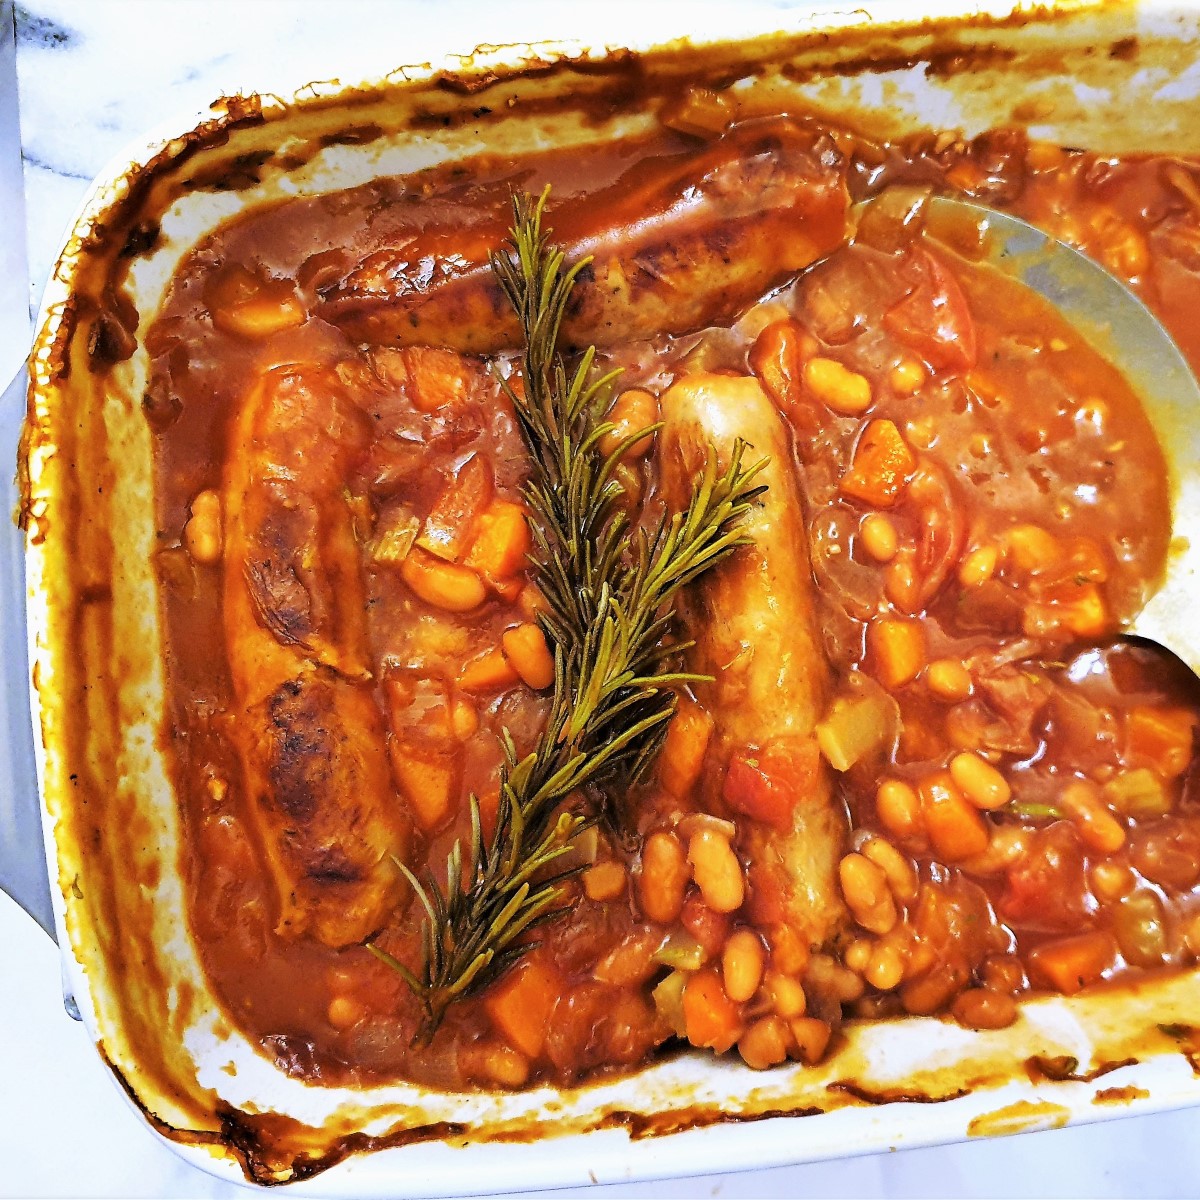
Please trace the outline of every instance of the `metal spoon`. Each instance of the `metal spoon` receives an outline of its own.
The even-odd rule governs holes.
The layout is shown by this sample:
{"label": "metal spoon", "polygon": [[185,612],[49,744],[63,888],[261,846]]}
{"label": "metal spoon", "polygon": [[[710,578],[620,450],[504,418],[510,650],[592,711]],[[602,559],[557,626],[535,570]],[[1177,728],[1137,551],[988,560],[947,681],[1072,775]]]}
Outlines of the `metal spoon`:
{"label": "metal spoon", "polygon": [[1200,386],[1170,334],[1136,294],[1092,259],[1018,217],[956,198],[937,197],[930,200],[926,214],[935,221],[969,217],[985,226],[984,260],[1034,290],[1057,307],[1091,345],[1124,375],[1144,406],[1159,436],[1169,466],[1172,501],[1172,539],[1163,583],[1124,632],[1168,648],[1195,673],[1200,674]]}

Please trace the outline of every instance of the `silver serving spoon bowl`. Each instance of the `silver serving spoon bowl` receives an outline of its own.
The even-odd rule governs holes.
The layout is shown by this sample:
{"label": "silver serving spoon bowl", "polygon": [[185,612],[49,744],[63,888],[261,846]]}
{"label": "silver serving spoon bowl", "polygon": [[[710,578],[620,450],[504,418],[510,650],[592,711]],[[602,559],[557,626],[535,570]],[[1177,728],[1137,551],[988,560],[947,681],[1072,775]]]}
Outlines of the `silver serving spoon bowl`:
{"label": "silver serving spoon bowl", "polygon": [[1170,334],[1136,294],[1092,259],[1021,219],[994,209],[951,197],[930,199],[926,213],[934,222],[969,217],[985,226],[984,260],[1049,300],[1097,351],[1122,372],[1142,402],[1160,438],[1168,466],[1172,508],[1172,538],[1163,582],[1124,633],[1158,643],[1171,651],[1200,676],[1200,386]]}

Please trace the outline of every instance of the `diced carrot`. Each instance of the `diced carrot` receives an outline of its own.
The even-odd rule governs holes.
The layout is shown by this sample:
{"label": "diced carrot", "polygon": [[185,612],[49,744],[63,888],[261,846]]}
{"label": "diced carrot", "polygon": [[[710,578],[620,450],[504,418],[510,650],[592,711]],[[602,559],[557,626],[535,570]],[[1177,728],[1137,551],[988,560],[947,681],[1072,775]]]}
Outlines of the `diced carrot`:
{"label": "diced carrot", "polygon": [[459,677],[458,684],[462,690],[473,693],[481,693],[497,691],[510,687],[518,681],[519,675],[507,658],[501,648],[496,647],[465,665]]}
{"label": "diced carrot", "polygon": [[714,727],[714,719],[703,707],[686,698],[681,700],[677,711],[669,725],[659,760],[659,781],[670,795],[680,798],[689,794],[699,778],[704,758]]}
{"label": "diced carrot", "polygon": [[524,508],[519,504],[508,501],[496,500],[480,515],[474,540],[465,558],[465,565],[476,570],[495,587],[524,569],[532,543]]}
{"label": "diced carrot", "polygon": [[404,364],[408,373],[408,394],[415,408],[420,412],[431,413],[444,408],[457,406],[464,400],[468,390],[470,366],[464,357],[451,350],[431,347],[406,347],[402,353]]}
{"label": "diced carrot", "polygon": [[461,466],[454,477],[446,485],[425,522],[416,544],[439,558],[457,563],[472,542],[480,516],[492,499],[493,479],[491,465],[483,455],[473,454]]}
{"label": "diced carrot", "polygon": [[966,800],[947,771],[939,771],[921,781],[918,789],[922,804],[921,810],[925,830],[936,854],[951,862],[963,860],[984,852],[989,845],[990,835],[988,825],[979,811]]}
{"label": "diced carrot", "polygon": [[958,162],[946,172],[945,180],[956,189],[970,193],[983,184],[987,182],[987,177],[979,165],[969,160],[964,159]]}
{"label": "diced carrot", "polygon": [[894,504],[907,485],[916,469],[916,459],[893,421],[878,418],[870,422],[864,431],[858,445],[852,466],[843,476],[839,486],[842,492],[873,506],[888,507]]}
{"label": "diced carrot", "polygon": [[925,637],[922,625],[917,621],[894,618],[882,618],[874,621],[867,627],[867,644],[876,677],[889,690],[897,689],[916,679],[925,665]]}
{"label": "diced carrot", "polygon": [[510,1045],[532,1059],[538,1058],[543,1048],[550,1016],[563,990],[562,981],[555,970],[538,955],[527,957],[496,983],[484,997],[483,1005],[496,1029]]}
{"label": "diced carrot", "polygon": [[791,829],[795,807],[814,793],[821,752],[814,738],[775,742],[759,751],[751,750],[733,755],[721,790],[724,801],[732,809],[784,831]]}
{"label": "diced carrot", "polygon": [[453,612],[468,612],[482,604],[487,594],[483,582],[476,572],[464,566],[443,561],[414,545],[401,564],[400,573],[405,582],[418,597],[434,607]]}
{"label": "diced carrot", "polygon": [[531,689],[540,690],[550,687],[555,678],[555,663],[542,630],[538,625],[530,623],[516,626],[505,631],[502,636],[502,648],[504,656],[513,669]]}
{"label": "diced carrot", "polygon": [[684,1022],[688,1040],[693,1046],[713,1049],[722,1054],[733,1046],[741,1032],[738,1006],[729,999],[715,970],[709,968],[698,971],[687,982],[683,997]]}
{"label": "diced carrot", "polygon": [[1063,585],[1070,588],[1070,598],[1064,602],[1060,601],[1062,612],[1061,619],[1064,626],[1078,637],[1088,638],[1097,637],[1106,632],[1110,623],[1109,613],[1102,595],[1094,583]]}
{"label": "diced carrot", "polygon": [[524,585],[520,579],[510,579],[505,581],[493,582],[489,581],[497,596],[509,604],[516,604],[524,589]]}
{"label": "diced carrot", "polygon": [[1169,778],[1180,776],[1189,764],[1194,751],[1196,718],[1192,712],[1183,709],[1136,706],[1129,710],[1125,722],[1126,753]]}
{"label": "diced carrot", "polygon": [[1067,995],[1073,994],[1082,988],[1101,979],[1106,971],[1114,967],[1118,946],[1108,931],[1096,930],[1064,938],[1038,946],[1029,956],[1029,970],[1034,980],[1042,982]]}
{"label": "diced carrot", "polygon": [[439,828],[450,815],[455,791],[455,767],[452,759],[420,751],[394,737],[389,744],[389,753],[394,779],[410,804],[418,824],[427,832]]}
{"label": "diced carrot", "polygon": [[1020,570],[1032,574],[1046,571],[1058,565],[1064,555],[1063,547],[1056,537],[1040,526],[1028,523],[1023,523],[1014,526],[1001,535],[1001,544],[1007,549],[1009,560]]}

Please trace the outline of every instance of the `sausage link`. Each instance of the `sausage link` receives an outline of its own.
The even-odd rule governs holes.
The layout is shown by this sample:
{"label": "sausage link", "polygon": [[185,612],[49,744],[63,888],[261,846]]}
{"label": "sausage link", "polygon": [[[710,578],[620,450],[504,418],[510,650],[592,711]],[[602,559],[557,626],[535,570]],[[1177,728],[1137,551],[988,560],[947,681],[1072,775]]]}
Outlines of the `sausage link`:
{"label": "sausage link", "polygon": [[696,374],[678,381],[663,395],[659,458],[667,503],[682,506],[712,446],[721,464],[727,463],[737,437],[750,443],[749,459],[766,456],[770,461],[758,479],[768,487],[742,525],[749,542],[702,579],[689,598],[684,616],[695,645],[689,667],[715,678],[697,689],[698,697],[714,716],[717,754],[725,766],[736,756],[752,756],[751,761],[803,761],[808,765],[781,821],[741,821],[740,845],[750,858],[752,883],[773,880],[781,893],[786,922],[812,947],[826,942],[844,918],[836,870],[849,831],[845,808],[834,794],[827,768],[815,752],[814,726],[825,712],[831,685],[818,627],[805,528],[786,429],[768,397],[754,378]]}
{"label": "sausage link", "polygon": [[[729,320],[766,291],[836,249],[846,234],[848,203],[841,158],[831,142],[787,120],[773,120],[718,140],[698,156],[653,158],[595,196],[569,198],[547,215],[556,240],[568,247],[567,262],[593,256],[579,276],[562,329],[564,347],[608,346],[661,333],[681,333]],[[493,353],[520,345],[520,329],[490,270],[485,249],[498,248],[500,238],[462,237],[452,250],[446,231],[433,226],[395,235],[395,247],[374,253],[321,293],[317,315],[341,327],[355,342],[376,344],[444,346],[470,353]]]}
{"label": "sausage link", "polygon": [[403,854],[406,837],[390,785],[382,718],[370,690],[364,589],[350,515],[341,489],[348,466],[367,444],[366,421],[329,370],[291,365],[268,371],[253,385],[233,424],[222,497],[226,519],[223,603],[226,644],[236,709],[234,730],[247,788],[247,814],[279,901],[278,933],[289,938],[309,933],[332,947],[360,942],[380,928],[397,896],[398,874],[387,856]]}

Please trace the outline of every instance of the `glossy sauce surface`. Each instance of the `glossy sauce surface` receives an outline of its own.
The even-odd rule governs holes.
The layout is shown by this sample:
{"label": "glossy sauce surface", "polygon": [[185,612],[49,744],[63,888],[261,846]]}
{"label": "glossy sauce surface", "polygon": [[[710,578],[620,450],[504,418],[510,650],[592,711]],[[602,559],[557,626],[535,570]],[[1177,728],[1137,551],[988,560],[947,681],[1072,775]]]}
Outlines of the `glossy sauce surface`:
{"label": "glossy sauce surface", "polygon": [[[484,161],[253,213],[217,233],[186,260],[148,343],[155,364],[146,415],[159,434],[159,506],[178,776],[187,827],[191,917],[216,986],[237,1022],[289,1071],[317,1081],[401,1075],[447,1087],[513,1087],[633,1066],[677,1037],[759,1065],[823,1056],[844,1019],[949,1011],[968,1027],[1010,1023],[1014,998],[1031,987],[1069,991],[1134,972],[1193,964],[1200,949],[1200,792],[1195,755],[1196,681],[1151,652],[1110,642],[1160,577],[1170,535],[1163,456],[1132,392],[1060,317],[974,260],[969,229],[920,235],[920,188],[947,189],[1011,209],[1092,253],[1139,289],[1196,364],[1200,349],[1191,302],[1200,268],[1200,173],[1177,160],[1108,161],[1000,132],[966,144],[936,133],[893,147],[799,119],[696,133],[671,130],[638,145],[511,165]],[[495,797],[503,730],[528,747],[546,714],[536,635],[538,596],[526,577],[517,508],[528,467],[514,416],[492,372],[513,366],[440,347],[361,345],[364,330],[329,298],[368,279],[382,297],[487,277],[481,263],[503,235],[510,187],[554,187],[549,220],[564,241],[585,243],[596,226],[627,229],[730,161],[750,180],[794,147],[813,166],[803,185],[829,251],[795,280],[766,270],[758,302],[732,294],[698,308],[703,325],[603,346],[602,365],[623,368],[614,414],[654,415],[673,381],[755,377],[788,431],[831,687],[814,745],[727,744],[712,684],[684,697],[655,776],[586,836],[569,912],[539,932],[540,946],[490,992],[456,1007],[429,1046],[412,1045],[420,1011],[401,978],[352,937],[344,945],[285,930],[239,741],[246,690],[230,667],[229,505],[236,460],[265,427],[237,424],[252,394],[289,374],[306,390],[315,445],[292,469],[317,480],[325,435],[349,446],[323,494],[350,534],[361,571],[366,672],[353,695],[370,695],[403,857],[416,872],[439,871],[452,842],[468,833],[467,796]],[[799,938],[787,915],[792,881],[775,867],[780,839],[819,766],[833,778],[832,810],[849,812],[838,854],[837,931],[817,944]],[[398,886],[369,932],[389,955],[420,962],[420,907]],[[631,450],[620,477],[642,521],[664,507],[657,442]],[[724,227],[746,214],[703,203],[684,220],[710,258],[693,282],[720,276]],[[832,215],[846,195],[878,197],[844,246]],[[640,255],[647,294],[671,297],[672,272]],[[784,229],[763,225],[762,254],[785,261]],[[742,891],[727,903],[713,878],[732,861]],[[313,638],[270,636],[314,657]],[[281,593],[268,587],[258,611],[281,612]]]}

